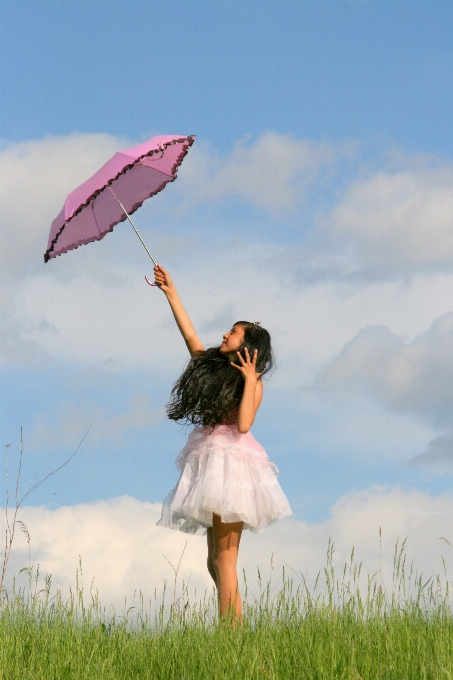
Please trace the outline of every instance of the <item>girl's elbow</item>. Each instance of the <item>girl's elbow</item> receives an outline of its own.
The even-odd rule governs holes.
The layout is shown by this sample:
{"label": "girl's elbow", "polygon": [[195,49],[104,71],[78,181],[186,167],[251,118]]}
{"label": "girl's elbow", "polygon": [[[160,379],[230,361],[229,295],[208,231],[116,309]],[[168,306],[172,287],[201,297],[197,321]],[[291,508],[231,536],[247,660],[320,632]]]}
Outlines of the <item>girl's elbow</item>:
{"label": "girl's elbow", "polygon": [[248,433],[252,426],[253,422],[253,420],[250,422],[238,421],[237,426],[238,430],[240,434],[244,434]]}
{"label": "girl's elbow", "polygon": [[250,428],[246,427],[238,427],[238,432],[241,434],[247,434],[250,430]]}
{"label": "girl's elbow", "polygon": [[238,425],[238,430],[240,434],[245,434],[249,432],[250,428],[251,427],[246,427],[242,425]]}

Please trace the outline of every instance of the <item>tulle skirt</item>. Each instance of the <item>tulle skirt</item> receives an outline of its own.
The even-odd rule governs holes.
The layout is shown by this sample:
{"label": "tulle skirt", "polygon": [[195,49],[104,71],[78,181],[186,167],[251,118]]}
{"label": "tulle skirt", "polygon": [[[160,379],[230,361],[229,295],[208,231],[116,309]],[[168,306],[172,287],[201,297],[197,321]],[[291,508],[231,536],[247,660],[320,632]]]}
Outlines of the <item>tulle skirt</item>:
{"label": "tulle skirt", "polygon": [[205,534],[207,527],[211,527],[213,513],[219,515],[223,523],[244,522],[244,528],[259,533],[272,523],[292,514],[288,501],[277,480],[278,469],[268,458],[264,449],[255,439],[251,433],[240,434],[236,425],[221,425],[214,427],[197,428],[192,431],[185,446],[176,459],[176,466],[181,474],[176,486],[164,500],[161,518],[158,525],[192,534]]}

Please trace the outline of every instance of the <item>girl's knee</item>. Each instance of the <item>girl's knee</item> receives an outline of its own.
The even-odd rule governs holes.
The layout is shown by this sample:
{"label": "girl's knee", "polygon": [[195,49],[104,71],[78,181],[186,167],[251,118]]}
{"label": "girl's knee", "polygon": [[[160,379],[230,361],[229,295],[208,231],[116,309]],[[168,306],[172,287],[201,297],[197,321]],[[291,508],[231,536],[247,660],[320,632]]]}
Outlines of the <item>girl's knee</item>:
{"label": "girl's knee", "polygon": [[237,561],[237,551],[229,550],[223,550],[214,554],[213,558],[213,562],[216,570],[220,570],[218,569],[236,567]]}

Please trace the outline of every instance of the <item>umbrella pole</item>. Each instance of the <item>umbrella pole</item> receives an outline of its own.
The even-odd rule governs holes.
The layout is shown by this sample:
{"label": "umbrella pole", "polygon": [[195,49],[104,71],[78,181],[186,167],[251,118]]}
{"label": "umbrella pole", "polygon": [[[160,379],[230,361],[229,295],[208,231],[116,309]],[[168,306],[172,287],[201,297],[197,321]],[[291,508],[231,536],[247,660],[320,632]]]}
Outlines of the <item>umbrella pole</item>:
{"label": "umbrella pole", "polygon": [[140,241],[148,254],[154,265],[157,266],[157,264],[147,247],[140,234],[136,228],[129,215],[125,208],[109,185],[109,189],[116,200],[122,209],[133,228]]}

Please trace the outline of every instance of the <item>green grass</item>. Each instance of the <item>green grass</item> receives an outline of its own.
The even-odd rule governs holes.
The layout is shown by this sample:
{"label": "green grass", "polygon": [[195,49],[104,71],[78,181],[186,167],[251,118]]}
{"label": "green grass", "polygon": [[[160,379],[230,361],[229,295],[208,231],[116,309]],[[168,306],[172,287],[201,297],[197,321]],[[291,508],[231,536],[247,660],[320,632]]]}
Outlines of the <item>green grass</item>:
{"label": "green grass", "polygon": [[365,580],[362,593],[361,568],[351,559],[338,579],[332,565],[333,549],[330,545],[327,566],[311,592],[305,585],[303,576],[283,577],[283,586],[275,594],[270,583],[263,587],[259,579],[260,594],[255,598],[248,593],[243,624],[233,628],[230,623],[217,621],[214,597],[206,595],[201,601],[189,597],[187,589],[183,586],[181,595],[167,594],[172,602],[168,604],[156,595],[151,604],[140,601],[123,616],[105,613],[95,595],[87,598],[79,587],[65,600],[59,592],[52,596],[49,578],[40,590],[37,575],[27,591],[4,593],[0,605],[0,679],[59,680],[81,678],[176,680],[232,679],[338,679],[453,680],[453,618],[449,600],[448,579],[439,577],[423,580],[411,567],[406,574],[404,550],[396,550],[393,584],[388,593],[379,582],[379,574]]}

